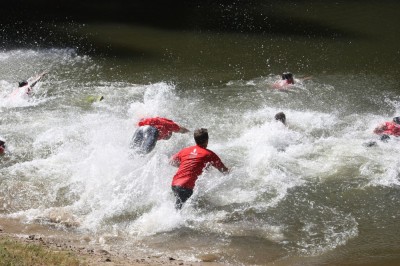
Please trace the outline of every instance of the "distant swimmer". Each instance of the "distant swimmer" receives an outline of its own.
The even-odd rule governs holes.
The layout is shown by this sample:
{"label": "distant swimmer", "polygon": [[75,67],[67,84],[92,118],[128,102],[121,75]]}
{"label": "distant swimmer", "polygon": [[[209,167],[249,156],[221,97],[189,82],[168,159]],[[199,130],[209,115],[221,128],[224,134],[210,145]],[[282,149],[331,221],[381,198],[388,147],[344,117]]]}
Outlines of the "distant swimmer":
{"label": "distant swimmer", "polygon": [[387,136],[386,138],[390,135],[398,137],[400,136],[400,117],[394,117],[392,121],[385,122],[374,129],[374,133],[382,136],[386,135]]}
{"label": "distant swimmer", "polygon": [[171,137],[173,132],[178,133],[185,133],[189,132],[189,130],[179,125],[173,121],[166,118],[159,117],[150,118],[142,119],[138,124],[139,127],[136,131],[133,136],[130,144],[130,148],[134,149],[137,153],[142,154],[146,154],[151,152],[154,148],[158,140],[166,140]]}
{"label": "distant swimmer", "polygon": [[[400,117],[394,117],[392,121],[388,121],[383,123],[376,127],[373,131],[374,134],[380,135],[380,140],[383,142],[387,142],[390,138],[390,136],[400,137]],[[369,147],[377,145],[378,144],[374,141],[370,141],[370,142],[363,144],[368,147]]]}
{"label": "distant swimmer", "polygon": [[[281,122],[285,127],[286,125],[286,117],[285,113],[281,112],[277,112],[279,113],[275,114],[275,119],[277,122]],[[281,152],[284,152],[285,151],[285,147],[277,147],[277,150]]]}
{"label": "distant swimmer", "polygon": [[0,155],[6,154],[5,153],[6,149],[5,142],[2,140],[0,140]]}
{"label": "distant swimmer", "polygon": [[300,79],[294,79],[293,74],[289,72],[285,72],[281,74],[282,79],[278,81],[277,81],[273,84],[273,88],[280,89],[285,89],[289,88],[295,84],[295,83],[309,79],[313,78],[311,76],[302,78]]}
{"label": "distant swimmer", "polygon": [[282,112],[280,112],[275,115],[275,120],[278,121],[282,122],[284,126],[285,124],[286,126],[286,117],[284,113]]}
{"label": "distant swimmer", "polygon": [[33,77],[31,77],[27,80],[26,80],[19,82],[19,84],[18,88],[13,91],[10,95],[10,97],[21,96],[29,96],[32,94],[33,88],[43,77],[43,76],[47,74],[47,72],[45,72]]}
{"label": "distant swimmer", "polygon": [[282,79],[274,83],[273,86],[274,88],[281,89],[286,88],[294,84],[295,82],[294,77],[293,79],[293,74],[289,72],[286,72],[281,75]]}
{"label": "distant swimmer", "polygon": [[180,151],[171,157],[170,164],[173,166],[179,167],[172,181],[171,187],[176,199],[175,208],[177,209],[181,209],[183,204],[190,198],[193,193],[193,190],[195,186],[195,182],[202,173],[204,169],[206,169],[211,165],[223,173],[227,173],[229,172],[228,168],[224,165],[219,157],[211,150],[207,149],[209,137],[207,129],[201,128],[194,131],[194,138],[196,145],[185,148]]}

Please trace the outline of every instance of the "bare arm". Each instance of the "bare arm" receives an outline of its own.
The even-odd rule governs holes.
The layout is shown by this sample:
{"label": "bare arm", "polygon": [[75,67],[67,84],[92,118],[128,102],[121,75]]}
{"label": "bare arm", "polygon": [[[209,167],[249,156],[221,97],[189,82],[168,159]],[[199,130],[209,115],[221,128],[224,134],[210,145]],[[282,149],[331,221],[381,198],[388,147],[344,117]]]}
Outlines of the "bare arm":
{"label": "bare arm", "polygon": [[39,75],[34,79],[30,85],[30,87],[32,87],[36,85],[37,83],[38,82],[42,79],[45,74],[47,74],[47,72],[43,72],[43,73]]}
{"label": "bare arm", "polygon": [[191,131],[186,128],[181,126],[180,125],[180,130],[177,132],[182,133],[186,133]]}
{"label": "bare arm", "polygon": [[211,163],[214,167],[218,169],[220,172],[225,174],[229,173],[229,169],[226,167],[218,156],[214,154],[214,159]]}
{"label": "bare arm", "polygon": [[172,156],[169,161],[169,164],[173,166],[178,167],[180,166],[180,160],[178,154],[176,154]]}
{"label": "bare arm", "polygon": [[308,80],[313,78],[313,76],[309,76],[301,78],[302,81]]}

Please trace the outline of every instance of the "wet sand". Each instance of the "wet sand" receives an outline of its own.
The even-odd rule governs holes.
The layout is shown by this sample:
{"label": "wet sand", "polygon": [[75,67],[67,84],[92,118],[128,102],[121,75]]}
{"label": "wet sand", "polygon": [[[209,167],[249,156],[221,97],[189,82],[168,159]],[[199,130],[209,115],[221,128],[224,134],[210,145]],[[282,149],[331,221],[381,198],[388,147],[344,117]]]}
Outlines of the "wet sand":
{"label": "wet sand", "polygon": [[15,219],[8,219],[0,218],[0,239],[10,239],[18,241],[22,243],[39,245],[46,249],[57,251],[66,251],[71,252],[77,256],[84,264],[91,265],[105,265],[110,266],[117,265],[121,266],[130,265],[191,265],[193,266],[204,265],[210,266],[225,265],[222,263],[202,261],[204,262],[191,262],[178,260],[171,257],[149,256],[144,256],[140,254],[125,254],[112,250],[106,250],[99,244],[95,244],[89,243],[89,236],[77,235],[36,224],[24,224]]}

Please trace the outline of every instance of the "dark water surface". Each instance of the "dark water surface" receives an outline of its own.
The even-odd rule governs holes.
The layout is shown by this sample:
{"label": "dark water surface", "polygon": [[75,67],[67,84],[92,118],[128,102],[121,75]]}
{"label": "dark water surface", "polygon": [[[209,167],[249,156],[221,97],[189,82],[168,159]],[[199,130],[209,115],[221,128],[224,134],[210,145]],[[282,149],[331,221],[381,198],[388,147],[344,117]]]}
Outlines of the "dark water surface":
{"label": "dark water surface", "polygon": [[[260,1],[235,2],[213,1],[167,4],[163,2],[130,3],[99,1],[95,4],[76,1],[51,5],[46,1],[38,1],[34,10],[28,4],[20,11],[33,10],[30,20],[11,15],[18,10],[12,2],[4,5],[2,10],[10,15],[1,18],[0,87],[1,138],[6,140],[10,153],[0,158],[0,214],[6,218],[19,218],[23,223],[40,224],[84,236],[108,249],[172,257],[190,261],[212,260],[232,265],[396,265],[400,262],[399,190],[400,180],[399,139],[393,138],[387,143],[379,142],[375,147],[364,147],[364,143],[378,139],[372,132],[375,126],[400,114],[399,65],[400,18],[398,12],[400,5],[397,1],[295,1],[268,2]],[[226,177],[213,170],[199,178],[193,197],[179,213],[174,210],[169,184],[176,169],[168,165],[168,158],[180,149],[193,143],[191,135],[176,134],[168,141],[160,141],[154,151],[145,157],[133,156],[128,147],[136,122],[144,116],[167,116],[188,128],[207,127],[210,133],[209,148],[215,151],[232,171]],[[32,98],[9,99],[9,95],[19,81],[45,69],[50,73],[37,87]],[[273,84],[283,71],[292,71],[298,83],[288,91],[273,90]],[[288,120],[288,128],[274,122],[274,114],[284,110]],[[92,104],[84,99],[92,95],[103,95],[106,100]]]}
{"label": "dark water surface", "polygon": [[[125,59],[133,61],[131,65],[138,67],[135,72],[143,70],[149,62],[152,69],[160,67],[162,73],[191,80],[224,81],[235,79],[249,79],[272,73],[278,74],[285,70],[305,74],[356,74],[364,73],[381,75],[387,78],[396,77],[399,72],[399,53],[398,44],[400,36],[399,28],[400,20],[397,15],[398,4],[394,3],[375,5],[367,2],[362,4],[357,2],[344,4],[310,3],[286,3],[281,6],[264,6],[260,13],[266,12],[265,16],[259,30],[245,29],[246,22],[251,21],[251,15],[247,13],[242,14],[236,23],[237,31],[201,29],[188,30],[168,29],[146,25],[121,23],[93,23],[81,28],[87,36],[91,34],[100,48],[108,47]],[[235,8],[237,13],[247,12],[240,6]],[[220,5],[219,9],[229,9],[229,5]],[[145,63],[135,65],[137,61]]]}

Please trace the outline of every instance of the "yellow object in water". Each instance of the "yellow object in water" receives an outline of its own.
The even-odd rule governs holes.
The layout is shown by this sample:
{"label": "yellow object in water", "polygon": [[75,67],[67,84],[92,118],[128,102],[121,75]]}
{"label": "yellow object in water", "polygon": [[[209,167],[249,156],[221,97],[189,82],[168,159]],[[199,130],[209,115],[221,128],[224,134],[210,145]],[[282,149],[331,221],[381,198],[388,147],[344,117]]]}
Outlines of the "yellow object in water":
{"label": "yellow object in water", "polygon": [[90,103],[102,101],[104,98],[103,96],[88,96],[86,99],[86,101]]}

